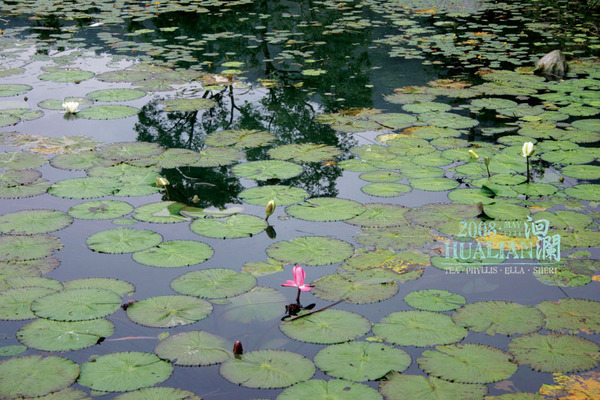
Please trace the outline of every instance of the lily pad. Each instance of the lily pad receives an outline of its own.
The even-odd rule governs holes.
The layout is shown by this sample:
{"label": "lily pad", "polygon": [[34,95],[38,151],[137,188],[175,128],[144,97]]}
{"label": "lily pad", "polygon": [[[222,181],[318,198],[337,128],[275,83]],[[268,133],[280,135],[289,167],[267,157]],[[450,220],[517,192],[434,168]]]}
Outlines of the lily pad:
{"label": "lily pad", "polygon": [[0,87],[0,97],[17,96],[25,93],[31,90],[32,88],[31,86],[22,84],[2,84]]}
{"label": "lily pad", "polygon": [[381,395],[374,389],[366,385],[354,382],[344,380],[334,379],[328,381],[316,379],[298,383],[284,390],[277,398],[277,400],[294,400],[302,398],[310,398],[313,400],[327,400],[334,399],[357,400],[381,400]]}
{"label": "lily pad", "polygon": [[102,231],[92,235],[87,238],[86,243],[91,250],[103,253],[116,254],[131,253],[148,249],[159,244],[162,240],[162,236],[155,232],[147,230],[137,230],[133,228],[117,228],[110,230]]}
{"label": "lily pad", "polygon": [[171,327],[190,324],[205,318],[211,314],[213,309],[212,305],[207,301],[190,296],[167,295],[148,298],[132,304],[127,309],[127,315],[132,321],[141,325],[153,327]]}
{"label": "lily pad", "polygon": [[135,160],[161,155],[165,150],[156,143],[142,142],[117,142],[108,144],[107,144],[98,149],[98,154],[103,158],[112,161],[116,163],[119,162]]}
{"label": "lily pad", "polygon": [[236,238],[251,237],[263,231],[268,225],[264,219],[251,215],[241,214],[237,214],[223,219],[216,219],[210,218],[196,219],[190,224],[190,228],[193,232],[206,237],[227,239]]}
{"label": "lily pad", "polygon": [[256,278],[250,274],[246,273],[238,273],[232,270],[223,268],[213,268],[189,272],[180,276],[171,282],[171,287],[177,292],[185,295],[189,295],[207,299],[217,299],[235,296],[239,295],[248,291],[256,286]]}
{"label": "lily pad", "polygon": [[204,140],[206,145],[218,147],[225,146],[231,146],[244,149],[249,148],[254,148],[264,146],[270,143],[276,139],[274,135],[266,131],[241,129],[239,130],[225,130],[212,133],[206,136]]}
{"label": "lily pad", "polygon": [[206,110],[211,108],[217,105],[216,101],[209,99],[200,98],[188,99],[181,98],[177,99],[173,99],[162,102],[168,112],[185,112],[202,110]]}
{"label": "lily pad", "polygon": [[119,181],[112,178],[102,177],[84,177],[82,178],[72,178],[56,182],[52,187],[48,189],[48,193],[58,197],[73,199],[85,199],[109,196],[115,193],[121,184]]}
{"label": "lily pad", "polygon": [[461,308],[452,314],[452,320],[456,323],[476,332],[484,332],[489,335],[493,335],[497,333],[505,335],[525,334],[537,331],[544,325],[544,316],[537,308],[506,301],[483,301],[465,305]]}
{"label": "lily pad", "polygon": [[600,346],[593,342],[584,338],[572,335],[554,334],[542,335],[537,333],[533,333],[528,335],[518,337],[513,339],[509,344],[510,352],[514,355],[517,362],[521,365],[529,364],[535,370],[544,372],[563,373],[567,373],[591,369],[598,366],[597,356],[600,351]]}
{"label": "lily pad", "polygon": [[596,201],[600,196],[600,184],[579,184],[574,186],[566,188],[565,193],[569,196],[579,199],[583,200]]}
{"label": "lily pad", "polygon": [[81,279],[75,279],[70,281],[64,282],[64,288],[67,289],[93,288],[109,290],[122,296],[134,294],[135,288],[131,283],[122,280],[111,278],[83,278]]}
{"label": "lily pad", "polygon": [[300,175],[302,172],[302,167],[297,164],[285,161],[273,160],[266,160],[264,161],[255,161],[239,164],[233,167],[233,173],[240,177],[261,181],[272,179],[288,179]]}
{"label": "lily pad", "polygon": [[125,118],[133,116],[138,114],[139,110],[135,107],[123,105],[99,105],[95,106],[91,106],[83,109],[76,114],[80,118],[94,120],[108,120]]}
{"label": "lily pad", "polygon": [[546,329],[560,332],[565,331],[569,333],[576,333],[580,331],[588,333],[600,333],[600,302],[590,300],[580,299],[563,298],[555,302],[551,301],[544,301],[535,306],[542,311],[546,317]]}
{"label": "lily pad", "polygon": [[36,299],[56,292],[56,290],[42,287],[25,287],[23,288],[19,288],[4,290],[0,292],[0,319],[7,320],[23,320],[35,318],[35,314],[31,310],[31,303]]}
{"label": "lily pad", "polygon": [[366,209],[363,205],[355,201],[337,198],[331,198],[323,197],[321,198],[311,198],[299,204],[290,206],[286,208],[286,212],[290,215],[297,218],[312,221],[339,221],[349,219],[361,214]]}
{"label": "lily pad", "polygon": [[0,216],[0,233],[7,234],[22,234],[26,235],[42,233],[47,233],[63,229],[72,223],[72,218],[63,212],[55,210],[43,210],[27,210],[8,213]]}
{"label": "lily pad", "polygon": [[373,380],[381,378],[391,371],[396,371],[400,372],[408,368],[411,362],[410,356],[404,351],[394,347],[378,343],[358,342],[355,341],[346,343],[331,345],[319,351],[314,357],[314,361],[318,368],[327,374],[336,377],[353,381],[362,381]]}
{"label": "lily pad", "polygon": [[155,347],[154,352],[162,359],[171,361],[174,365],[193,366],[205,366],[220,363],[230,358],[231,348],[230,342],[219,336],[203,331],[188,331],[167,338],[163,340]]}
{"label": "lily pad", "polygon": [[562,168],[560,172],[565,176],[585,180],[591,180],[600,179],[600,166],[590,165],[569,165]]}
{"label": "lily pad", "polygon": [[247,387],[256,388],[279,388],[286,387],[311,378],[315,371],[315,366],[310,360],[299,354],[287,351],[269,350],[260,350],[246,353],[239,358],[232,358],[226,361],[221,365],[220,372],[223,377],[232,383]]}
{"label": "lily pad", "polygon": [[16,169],[16,170],[36,168],[43,166],[47,162],[45,158],[39,155],[34,154],[27,152],[5,152],[0,154],[0,168],[4,168],[7,170],[11,170]]}
{"label": "lily pad", "polygon": [[135,261],[145,265],[156,267],[182,267],[201,263],[212,257],[214,253],[213,249],[208,245],[204,243],[196,241],[179,240],[175,241],[162,242],[157,246],[143,251],[135,252],[132,256]]}
{"label": "lily pad", "polygon": [[119,88],[117,89],[106,89],[94,91],[87,94],[86,96],[94,101],[111,102],[129,101],[141,98],[147,94],[144,91],[135,89],[129,89]]}
{"label": "lily pad", "polygon": [[36,316],[57,321],[86,321],[104,317],[113,313],[121,306],[121,296],[113,291],[103,289],[83,288],[66,290],[54,293],[35,299],[31,305],[31,309]]}
{"label": "lily pad", "polygon": [[81,365],[81,373],[78,380],[78,383],[91,389],[106,392],[128,391],[151,386],[164,381],[172,374],[173,368],[169,362],[162,360],[154,354],[139,352],[119,352],[98,356],[93,361],[89,361]]}
{"label": "lily pad", "polygon": [[289,322],[279,325],[282,332],[293,339],[305,342],[323,344],[331,344],[344,342],[355,339],[366,334],[371,329],[371,325],[370,321],[358,314],[347,311],[329,309]]}
{"label": "lily pad", "polygon": [[290,144],[272,148],[268,153],[273,159],[294,161],[297,162],[320,162],[334,159],[341,154],[341,151],[335,147],[321,144],[302,143],[304,144]]}
{"label": "lily pad", "polygon": [[129,204],[125,202],[113,200],[100,200],[98,201],[91,201],[78,204],[75,205],[69,209],[68,214],[72,217],[79,219],[90,220],[97,220],[118,218],[126,215],[132,212],[134,208]]}
{"label": "lily pad", "polygon": [[370,204],[365,204],[366,211],[356,217],[345,221],[347,223],[364,227],[392,227],[406,224],[408,222],[405,217],[405,214],[409,209],[399,205],[389,204],[372,203]]}
{"label": "lily pad", "polygon": [[466,299],[462,295],[445,290],[426,289],[426,290],[413,291],[404,297],[404,301],[410,306],[421,310],[432,311],[450,311],[458,308],[462,306],[466,303]]}
{"label": "lily pad", "polygon": [[50,160],[50,164],[55,168],[67,170],[86,170],[92,167],[100,165],[107,162],[95,152],[86,152],[84,153],[70,153],[60,154],[54,157]]}
{"label": "lily pad", "polygon": [[133,217],[138,220],[147,222],[158,223],[173,223],[190,221],[190,218],[187,217],[180,214],[180,210],[187,205],[182,203],[171,201],[164,201],[160,202],[147,204],[136,208]]}
{"label": "lily pad", "polygon": [[289,186],[269,185],[247,189],[241,192],[239,196],[245,203],[262,206],[266,206],[270,200],[274,200],[277,205],[283,206],[295,203],[305,199],[310,196],[307,191],[303,189]]}
{"label": "lily pad", "polygon": [[0,237],[0,261],[13,261],[32,260],[39,259],[51,256],[57,250],[62,249],[62,244],[57,237],[47,234],[36,234],[31,236],[8,235]]}
{"label": "lily pad", "polygon": [[482,384],[470,384],[451,382],[431,376],[401,374],[395,371],[386,376],[386,380],[380,382],[379,387],[379,392],[383,394],[387,400],[415,399],[424,400],[455,399],[464,399],[481,400],[487,392],[487,387]]}
{"label": "lily pad", "polygon": [[411,187],[403,184],[395,183],[374,183],[362,187],[361,189],[363,192],[372,196],[381,197],[396,197],[410,192],[412,189]]}
{"label": "lily pad", "polygon": [[413,188],[426,191],[443,191],[455,189],[459,186],[459,183],[452,179],[444,178],[422,178],[420,179],[411,179],[410,184]]}
{"label": "lily pad", "polygon": [[422,357],[417,360],[418,365],[428,374],[453,382],[466,383],[490,383],[507,379],[517,371],[517,365],[511,361],[512,357],[507,353],[493,347],[476,344],[454,344],[452,345],[436,346],[437,351],[427,350],[422,353]]}
{"label": "lily pad", "polygon": [[356,237],[359,243],[365,246],[371,246],[377,249],[388,250],[396,250],[396,251],[422,247],[431,241],[432,233],[431,228],[414,225],[400,225],[402,226],[387,228],[372,228],[364,227],[360,233]]}
{"label": "lily pad", "polygon": [[285,305],[287,304],[286,299],[279,291],[271,288],[256,286],[251,290],[235,297],[229,298],[229,302],[225,307],[224,315],[226,319],[240,323],[249,323],[255,321],[269,321],[281,317]]}
{"label": "lily pad", "polygon": [[106,337],[111,336],[114,331],[114,327],[112,323],[105,319],[99,319],[91,321],[64,322],[50,320],[41,318],[35,320],[24,326],[17,333],[17,337],[19,341],[29,347],[45,351],[68,351],[81,349],[95,345]]}
{"label": "lily pad", "polygon": [[42,396],[52,392],[58,391],[71,385],[76,380],[80,370],[79,365],[72,361],[65,358],[55,356],[29,355],[31,356],[17,357],[0,362],[0,397],[5,398],[35,397]]}
{"label": "lily pad", "polygon": [[443,314],[427,311],[401,311],[392,313],[383,318],[380,323],[373,325],[373,333],[379,337],[383,337],[386,341],[397,345],[408,346],[426,347],[441,344],[448,344],[457,342],[465,338],[467,334],[467,330],[453,322],[449,316]]}
{"label": "lily pad", "polygon": [[200,400],[200,397],[189,391],[181,389],[169,387],[152,387],[148,388],[144,388],[122,394],[114,398],[116,400]]}
{"label": "lily pad", "polygon": [[38,75],[38,79],[45,81],[62,82],[74,82],[78,83],[85,80],[91,79],[95,74],[90,71],[86,71],[73,68],[74,69],[68,68],[70,69],[57,69],[53,71],[45,73],[39,76]]}
{"label": "lily pad", "polygon": [[377,281],[373,282],[365,281],[352,281],[345,279],[336,273],[329,275],[325,275],[313,282],[315,286],[313,290],[314,295],[325,300],[334,301],[342,299],[347,302],[358,304],[367,304],[382,301],[392,297],[397,293],[399,289],[398,284],[394,281],[387,281],[383,282]]}
{"label": "lily pad", "polygon": [[483,209],[486,215],[494,219],[510,221],[513,220],[525,220],[527,216],[529,216],[530,211],[526,208],[521,206],[505,203],[497,203],[493,204],[485,205]]}
{"label": "lily pad", "polygon": [[266,250],[269,257],[291,264],[320,265],[325,265],[340,262],[351,256],[354,249],[351,244],[342,240],[316,236],[305,236],[295,238],[288,241],[281,241],[273,244]]}

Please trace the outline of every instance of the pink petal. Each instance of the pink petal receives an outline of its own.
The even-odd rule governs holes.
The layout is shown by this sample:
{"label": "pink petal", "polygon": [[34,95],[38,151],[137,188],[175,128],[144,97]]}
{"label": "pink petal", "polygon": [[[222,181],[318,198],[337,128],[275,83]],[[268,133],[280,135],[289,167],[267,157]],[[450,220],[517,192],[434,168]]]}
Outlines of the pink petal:
{"label": "pink petal", "polygon": [[281,284],[281,286],[290,287],[298,287],[298,286],[295,281],[290,280],[286,280],[286,282],[285,284]]}
{"label": "pink petal", "polygon": [[294,266],[293,271],[294,280],[298,286],[302,286],[304,283],[306,273],[305,272],[302,267],[296,266]]}

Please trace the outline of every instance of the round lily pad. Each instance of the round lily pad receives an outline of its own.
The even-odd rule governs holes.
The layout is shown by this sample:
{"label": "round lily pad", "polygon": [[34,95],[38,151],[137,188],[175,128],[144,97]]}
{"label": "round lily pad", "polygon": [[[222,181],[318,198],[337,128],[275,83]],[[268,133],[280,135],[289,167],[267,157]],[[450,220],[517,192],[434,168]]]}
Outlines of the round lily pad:
{"label": "round lily pad", "polygon": [[156,267],[182,267],[201,263],[212,257],[214,253],[213,249],[208,245],[204,243],[195,241],[186,241],[180,240],[176,241],[161,242],[158,246],[145,250],[139,252],[135,252],[132,256],[135,261],[145,265]]}
{"label": "round lily pad", "polygon": [[600,179],[600,166],[590,165],[569,165],[562,168],[560,172],[565,176],[579,179],[584,180],[591,180]]}
{"label": "round lily pad", "polygon": [[479,124],[477,120],[457,114],[449,112],[426,112],[418,115],[418,120],[420,125],[434,126],[436,127],[458,129],[465,129],[473,127]]}
{"label": "round lily pad", "polygon": [[180,211],[186,204],[172,201],[163,201],[161,202],[151,203],[136,208],[133,217],[138,220],[147,222],[158,223],[172,223],[185,222],[190,220],[188,217],[181,215]]}
{"label": "round lily pad", "polygon": [[359,243],[365,246],[371,246],[377,249],[388,250],[404,250],[414,248],[419,248],[430,242],[431,242],[432,232],[431,228],[414,225],[400,225],[402,226],[387,228],[372,228],[364,227],[356,237]]}
{"label": "round lily pad", "polygon": [[51,232],[63,229],[72,224],[72,218],[63,212],[55,210],[24,210],[5,214],[0,217],[0,233],[7,234],[34,234]]}
{"label": "round lily pad", "polygon": [[365,172],[360,175],[360,179],[370,182],[396,182],[401,179],[402,179],[402,175],[398,172],[385,170],[377,170],[375,171]]}
{"label": "round lily pad", "polygon": [[452,314],[452,320],[456,323],[476,332],[484,332],[492,336],[497,333],[505,335],[524,334],[534,332],[540,329],[544,324],[544,316],[536,307],[521,305],[513,302],[503,301],[483,301],[465,305],[461,308]]}
{"label": "round lily pad", "polygon": [[312,221],[338,221],[352,218],[364,212],[365,208],[362,204],[351,200],[336,198],[321,197],[323,198],[311,198],[299,204],[288,206],[285,211],[290,215],[297,218]]}
{"label": "round lily pad", "polygon": [[140,159],[154,156],[162,154],[165,150],[156,143],[142,142],[117,142],[113,143],[107,144],[98,149],[98,153],[102,158],[116,162],[120,162]]}
{"label": "round lily pad", "polygon": [[76,279],[64,282],[64,288],[67,289],[93,288],[109,290],[122,296],[134,294],[135,288],[131,283],[122,280],[111,278],[83,278],[81,279]]}
{"label": "round lily pad", "polygon": [[204,140],[205,140],[206,145],[218,147],[223,146],[231,146],[244,149],[247,148],[254,148],[264,146],[270,143],[276,139],[274,135],[266,131],[241,129],[239,130],[225,130],[212,133],[206,136]]}
{"label": "round lily pad", "polygon": [[18,355],[23,353],[27,350],[27,346],[19,345],[9,345],[11,346],[6,346],[0,347],[0,357],[9,357]]}
{"label": "round lily pad", "polygon": [[249,323],[255,321],[267,321],[280,318],[287,303],[286,298],[277,290],[271,288],[256,286],[251,290],[235,297],[229,298],[229,302],[225,307],[224,315],[226,319],[240,323]]}
{"label": "round lily pad", "polygon": [[90,71],[86,71],[73,68],[67,69],[57,69],[53,71],[42,74],[37,78],[44,81],[63,82],[76,82],[78,83],[85,80],[91,79],[95,74]]}
{"label": "round lily pad", "polygon": [[121,184],[119,181],[113,178],[103,177],[85,177],[81,178],[72,178],[56,182],[47,192],[58,197],[74,199],[85,199],[109,196],[116,192]]}
{"label": "round lily pad", "polygon": [[40,167],[46,164],[46,159],[39,155],[34,154],[27,152],[5,152],[0,154],[0,168],[4,168],[8,170],[16,169],[16,170],[36,168]]}
{"label": "round lily pad", "polygon": [[99,105],[95,106],[91,106],[83,109],[76,114],[80,118],[94,120],[105,120],[118,119],[130,117],[138,114],[139,110],[135,107],[123,105]]}
{"label": "round lily pad", "polygon": [[31,305],[31,309],[36,316],[57,321],[82,321],[91,320],[104,317],[116,311],[121,306],[121,296],[115,292],[103,289],[83,288],[66,290],[40,297],[34,300]]}
{"label": "round lily pad", "polygon": [[102,165],[107,161],[103,159],[95,152],[86,152],[84,153],[66,153],[57,155],[50,160],[50,164],[55,168],[67,170],[85,170],[95,166]]}
{"label": "round lily pad", "polygon": [[253,275],[246,273],[238,273],[232,270],[223,268],[212,268],[201,270],[193,271],[180,276],[171,282],[171,287],[178,293],[209,299],[225,298],[239,295],[248,291],[256,286],[256,279]]}
{"label": "round lily pad", "polygon": [[196,400],[200,397],[189,391],[181,389],[169,387],[150,387],[140,389],[122,394],[114,398],[116,400]]}
{"label": "round lily pad", "polygon": [[54,356],[32,355],[28,356],[13,358],[0,362],[0,397],[7,399],[29,397],[36,397],[43,396],[52,392],[58,391],[71,385],[76,380],[80,370],[79,365],[72,361],[65,358]]}
{"label": "round lily pad", "polygon": [[306,236],[295,238],[289,241],[282,241],[272,244],[267,250],[267,254],[274,259],[291,264],[320,265],[325,265],[343,261],[352,255],[353,249],[351,244],[342,240],[316,236]]}
{"label": "round lily pad", "polygon": [[530,211],[525,207],[507,203],[496,203],[492,204],[486,205],[485,204],[484,209],[485,214],[491,218],[501,220],[511,221],[512,220],[525,220],[527,216],[529,216]]}
{"label": "round lily pad", "polygon": [[381,378],[391,371],[396,371],[400,372],[408,368],[411,362],[410,356],[404,351],[397,348],[379,343],[357,342],[356,341],[346,343],[331,345],[319,351],[314,357],[314,361],[318,368],[327,374],[336,377],[353,381],[362,381],[373,380]]}
{"label": "round lily pad", "polygon": [[78,383],[91,389],[106,392],[128,391],[151,386],[164,381],[172,374],[173,368],[169,362],[162,360],[154,354],[139,352],[119,352],[98,356],[93,361],[89,361],[81,365],[81,373],[78,380]]}
{"label": "round lily pad", "polygon": [[337,274],[330,274],[322,277],[313,282],[315,286],[313,290],[314,295],[325,300],[334,301],[342,299],[348,303],[365,304],[382,301],[392,297],[398,292],[399,287],[396,282],[387,280],[383,283],[378,280],[370,281],[352,281],[345,279]]}
{"label": "round lily pad", "polygon": [[143,90],[131,89],[119,88],[117,89],[104,89],[91,92],[86,95],[89,98],[95,101],[110,102],[128,101],[138,99],[145,96],[146,94]]}
{"label": "round lily pad", "polygon": [[600,346],[593,342],[584,338],[572,335],[554,334],[542,335],[537,333],[533,333],[528,335],[518,337],[513,339],[509,344],[510,352],[514,355],[517,362],[521,365],[528,364],[535,370],[544,372],[563,373],[561,374],[591,369],[598,366],[598,361],[595,357],[600,351]]}
{"label": "round lily pad", "polygon": [[22,327],[17,333],[17,337],[20,342],[29,347],[45,351],[65,351],[76,350],[92,346],[96,344],[104,338],[112,335],[114,331],[114,327],[112,323],[105,319],[99,319],[91,321],[63,322],[39,318]]}
{"label": "round lily pad", "polygon": [[0,237],[0,261],[13,261],[32,260],[39,259],[51,256],[58,249],[62,248],[62,244],[57,237],[47,234],[36,234],[28,236],[12,235],[8,235]]}
{"label": "round lily pad", "polygon": [[4,97],[20,95],[25,93],[31,90],[32,88],[31,86],[22,84],[2,84],[0,87],[0,97]]}
{"label": "round lily pad", "polygon": [[201,98],[187,99],[179,98],[181,99],[173,99],[165,101],[163,103],[169,113],[170,112],[180,111],[184,112],[191,111],[204,110],[209,109],[217,105],[217,104],[214,100]]}
{"label": "round lily pad", "polygon": [[118,228],[110,230],[102,231],[88,237],[86,241],[89,248],[94,251],[113,254],[131,253],[148,249],[159,244],[162,240],[162,236],[155,232],[146,230],[138,230],[131,228]]}
{"label": "round lily pad", "polygon": [[274,160],[265,160],[263,161],[254,161],[236,165],[232,170],[234,174],[240,177],[261,181],[272,179],[288,179],[300,175],[302,172],[302,168],[300,165],[286,161]]}
{"label": "round lily pad", "polygon": [[268,153],[273,159],[294,161],[297,162],[320,162],[334,159],[341,154],[341,151],[335,147],[322,144],[302,143],[304,144],[290,144],[272,148]]}
{"label": "round lily pad", "polygon": [[38,105],[41,108],[52,110],[64,110],[63,103],[68,102],[77,102],[80,106],[93,104],[93,100],[89,99],[85,97],[75,97],[69,96],[61,100],[57,99],[47,99],[39,102]]}
{"label": "round lily pad", "polygon": [[127,309],[127,315],[132,321],[141,325],[153,327],[171,327],[190,324],[205,318],[211,314],[213,309],[212,305],[207,301],[190,296],[168,295],[148,298],[132,304]]}
{"label": "round lily pad", "polygon": [[309,196],[308,192],[304,189],[288,186],[269,185],[247,189],[241,192],[238,196],[246,203],[255,205],[266,206],[270,200],[274,200],[277,205],[283,206],[295,203],[303,200]]}
{"label": "round lily pad", "polygon": [[551,301],[544,301],[535,306],[542,311],[546,317],[546,329],[554,331],[565,331],[571,333],[583,332],[590,333],[600,333],[600,302],[591,300],[581,299],[564,298],[555,302]]}
{"label": "round lily pad", "polygon": [[427,400],[450,399],[482,399],[487,392],[487,386],[480,384],[468,384],[451,382],[431,376],[402,374],[397,372],[392,372],[386,376],[386,380],[380,382],[379,387],[379,392],[383,394],[385,398],[391,400],[412,399]]}
{"label": "round lily pad", "polygon": [[596,201],[600,196],[600,184],[579,184],[574,186],[566,188],[565,193],[569,196],[579,199],[583,200]]}
{"label": "round lily pad", "polygon": [[381,197],[396,197],[410,192],[412,189],[411,187],[403,184],[395,183],[391,183],[382,182],[378,183],[375,183],[364,186],[361,189],[363,192],[372,196]]}
{"label": "round lily pad", "polygon": [[79,219],[93,220],[110,219],[122,217],[132,212],[134,208],[129,204],[125,202],[113,200],[101,200],[97,201],[91,201],[78,204],[75,205],[69,209],[68,214],[72,217]]}
{"label": "round lily pad", "polygon": [[355,339],[366,334],[371,329],[371,325],[370,321],[358,314],[347,311],[328,309],[323,311],[279,325],[282,332],[293,339],[305,342],[323,344],[331,344],[344,342]]}
{"label": "round lily pad", "polygon": [[423,347],[441,344],[447,344],[454,343],[463,339],[468,334],[466,329],[452,322],[450,317],[443,314],[427,311],[402,311],[392,313],[383,318],[380,323],[374,325],[373,330],[374,334],[385,339],[388,342],[399,345]]}
{"label": "round lily pad", "polygon": [[167,337],[155,347],[154,352],[162,359],[168,360],[176,365],[191,366],[203,366],[220,363],[230,358],[231,349],[232,345],[229,341],[219,336],[203,331],[190,331]]}
{"label": "round lily pad", "polygon": [[406,224],[408,222],[404,216],[409,209],[402,206],[391,204],[385,204],[374,203],[370,204],[365,204],[366,210],[361,214],[351,219],[344,221],[347,223],[364,227],[393,227]]}
{"label": "round lily pad", "polygon": [[0,292],[0,319],[7,320],[23,320],[35,318],[35,314],[31,310],[31,303],[36,299],[56,292],[56,290],[42,287],[24,287],[5,290]]}
{"label": "round lily pad", "polygon": [[286,387],[311,378],[315,371],[315,366],[310,360],[299,354],[287,351],[269,350],[260,350],[246,353],[239,358],[232,358],[226,361],[221,365],[220,372],[224,378],[231,382],[242,386],[254,388],[279,388]]}
{"label": "round lily pad", "polygon": [[252,215],[240,214],[236,214],[224,219],[204,218],[195,220],[190,224],[190,228],[193,232],[206,237],[227,239],[236,238],[250,237],[263,231],[268,225],[264,219]]}
{"label": "round lily pad", "polygon": [[422,353],[422,357],[417,360],[418,366],[428,374],[450,381],[462,383],[490,383],[507,379],[517,371],[517,365],[511,361],[512,356],[496,348],[477,344],[454,344],[452,345],[436,346],[437,351],[427,350]]}
{"label": "round lily pad", "polygon": [[445,290],[426,289],[426,290],[413,291],[404,297],[405,302],[412,307],[423,310],[430,311],[450,311],[458,308],[462,306],[466,303],[466,299],[462,295]]}
{"label": "round lily pad", "polygon": [[374,389],[364,384],[345,380],[333,379],[328,381],[322,380],[310,380],[298,383],[288,388],[284,389],[282,393],[277,397],[277,400],[294,400],[304,398],[309,398],[313,400],[327,400],[334,399],[357,400],[381,400],[381,395]]}
{"label": "round lily pad", "polygon": [[427,191],[443,191],[455,189],[459,186],[459,183],[452,179],[444,178],[421,178],[419,179],[410,179],[410,185],[415,189]]}

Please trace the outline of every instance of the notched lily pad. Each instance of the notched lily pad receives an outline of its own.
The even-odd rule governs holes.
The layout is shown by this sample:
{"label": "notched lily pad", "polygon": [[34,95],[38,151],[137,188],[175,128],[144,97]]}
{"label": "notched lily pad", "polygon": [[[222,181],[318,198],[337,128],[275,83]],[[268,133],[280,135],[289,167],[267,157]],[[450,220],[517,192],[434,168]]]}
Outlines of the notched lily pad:
{"label": "notched lily pad", "polygon": [[187,325],[208,317],[212,313],[213,309],[211,304],[205,300],[190,296],[168,295],[166,296],[158,296],[145,299],[132,304],[127,307],[127,316],[134,322],[145,326],[166,328],[182,325]]}
{"label": "notched lily pad", "polygon": [[227,340],[219,336],[203,331],[190,331],[171,336],[163,340],[155,347],[154,351],[161,359],[170,360],[174,365],[193,366],[203,366],[215,364],[225,361],[231,357],[231,343]]}
{"label": "notched lily pad", "polygon": [[524,334],[534,332],[540,329],[544,324],[544,316],[536,307],[521,305],[513,302],[503,301],[483,301],[465,305],[461,308],[452,314],[452,320],[456,323],[476,332],[484,332],[492,336],[497,333],[505,335]]}
{"label": "notched lily pad", "polygon": [[311,198],[302,203],[296,205],[292,205],[286,208],[286,212],[290,215],[297,218],[312,221],[337,221],[346,220],[355,217],[365,211],[365,207],[361,204],[351,200],[336,198],[331,198],[323,197],[321,198]]}
{"label": "notched lily pad", "polygon": [[289,241],[282,241],[274,243],[267,249],[267,253],[270,257],[290,264],[321,265],[333,264],[344,260],[352,255],[353,249],[351,244],[342,240],[316,236],[306,236],[295,238]]}
{"label": "notched lily pad", "polygon": [[366,334],[371,329],[371,325],[370,321],[358,314],[347,311],[328,309],[323,311],[292,321],[281,324],[280,328],[282,332],[293,339],[305,342],[323,344],[331,344],[344,342],[355,339]]}
{"label": "notched lily pad", "polygon": [[255,277],[248,273],[238,273],[230,269],[220,268],[213,268],[194,271],[182,275],[172,281],[171,286],[175,291],[182,294],[194,296],[207,299],[217,299],[235,296],[239,295],[248,291],[255,287],[257,282]]}

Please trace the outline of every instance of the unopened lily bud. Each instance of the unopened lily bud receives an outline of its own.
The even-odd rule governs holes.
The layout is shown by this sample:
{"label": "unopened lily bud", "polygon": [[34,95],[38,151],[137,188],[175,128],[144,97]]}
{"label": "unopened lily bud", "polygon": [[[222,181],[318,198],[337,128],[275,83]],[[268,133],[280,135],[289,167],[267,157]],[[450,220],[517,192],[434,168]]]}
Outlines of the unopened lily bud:
{"label": "unopened lily bud", "polygon": [[240,340],[237,340],[234,344],[233,349],[233,353],[236,355],[242,355],[243,353],[243,349],[242,344]]}
{"label": "unopened lily bud", "polygon": [[265,209],[266,219],[265,217],[266,221],[273,213],[276,207],[276,204],[274,200],[270,200],[267,205]]}
{"label": "unopened lily bud", "polygon": [[487,167],[488,165],[489,167],[490,159],[489,157],[485,157],[484,159],[484,163]]}
{"label": "unopened lily bud", "polygon": [[160,177],[156,177],[155,184],[156,182],[156,186],[161,187],[165,187],[169,185],[170,184],[168,180],[166,178]]}
{"label": "unopened lily bud", "polygon": [[200,199],[199,199],[198,195],[194,195],[192,201],[194,204],[199,202]]}
{"label": "unopened lily bud", "polygon": [[522,154],[520,154],[524,157],[530,157],[534,152],[533,146],[534,146],[532,142],[525,142],[523,145],[522,150]]}
{"label": "unopened lily bud", "polygon": [[473,150],[468,150],[469,155],[474,159],[478,159],[479,157],[475,151]]}

